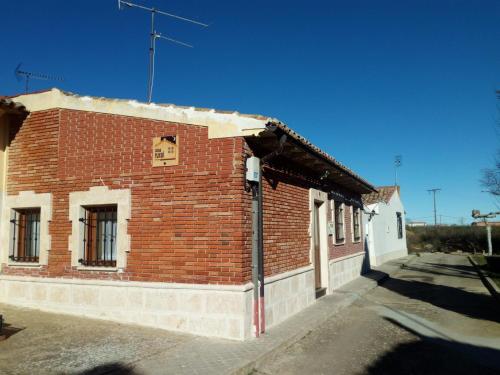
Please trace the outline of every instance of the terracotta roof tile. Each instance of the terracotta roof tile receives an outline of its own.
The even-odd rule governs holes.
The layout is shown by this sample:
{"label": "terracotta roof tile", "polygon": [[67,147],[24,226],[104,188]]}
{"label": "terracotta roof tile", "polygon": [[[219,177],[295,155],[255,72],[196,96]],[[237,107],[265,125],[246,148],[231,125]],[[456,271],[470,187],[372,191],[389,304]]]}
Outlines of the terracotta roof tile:
{"label": "terracotta roof tile", "polygon": [[373,203],[383,202],[388,203],[392,196],[396,190],[399,192],[399,186],[379,186],[381,187],[376,187],[377,191],[369,194],[365,194],[362,196],[363,202],[366,205],[375,204]]}

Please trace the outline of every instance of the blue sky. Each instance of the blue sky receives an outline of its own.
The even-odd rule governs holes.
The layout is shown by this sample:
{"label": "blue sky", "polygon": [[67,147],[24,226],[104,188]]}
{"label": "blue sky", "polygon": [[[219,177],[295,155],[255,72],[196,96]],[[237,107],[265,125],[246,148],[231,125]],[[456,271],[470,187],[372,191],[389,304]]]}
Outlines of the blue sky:
{"label": "blue sky", "polygon": [[[485,211],[496,209],[493,200],[479,187],[480,170],[491,165],[499,140],[494,127],[500,112],[493,90],[500,89],[500,1],[488,0],[349,1],[137,0],[137,2],[201,20],[212,25],[206,29],[164,18],[158,18],[157,29],[164,34],[195,45],[192,50],[158,40],[154,101],[235,110],[244,113],[260,113],[278,118],[376,185],[392,184],[394,180],[393,157],[402,154],[403,164],[399,172],[403,198],[409,218],[432,220],[432,199],[426,189],[439,186],[438,209],[444,222],[456,223],[461,216],[469,220],[472,207]],[[64,82],[33,81],[32,90],[55,86],[75,93],[146,100],[149,19],[147,13],[132,9],[118,12],[116,0],[85,1],[19,1],[2,1],[0,29],[3,41],[0,63],[0,94],[13,94],[23,90],[23,84],[15,80],[13,70],[20,61],[27,70],[63,76]]]}

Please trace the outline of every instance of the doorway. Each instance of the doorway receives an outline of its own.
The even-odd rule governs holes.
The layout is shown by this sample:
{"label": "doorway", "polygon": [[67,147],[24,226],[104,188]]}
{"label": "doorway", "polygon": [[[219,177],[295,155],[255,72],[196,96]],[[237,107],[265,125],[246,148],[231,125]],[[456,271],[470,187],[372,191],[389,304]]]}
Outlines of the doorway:
{"label": "doorway", "polygon": [[326,288],[323,287],[322,273],[321,250],[321,234],[320,227],[321,229],[320,216],[320,209],[323,203],[315,201],[313,208],[313,221],[312,230],[314,258],[315,280],[316,299],[326,294]]}

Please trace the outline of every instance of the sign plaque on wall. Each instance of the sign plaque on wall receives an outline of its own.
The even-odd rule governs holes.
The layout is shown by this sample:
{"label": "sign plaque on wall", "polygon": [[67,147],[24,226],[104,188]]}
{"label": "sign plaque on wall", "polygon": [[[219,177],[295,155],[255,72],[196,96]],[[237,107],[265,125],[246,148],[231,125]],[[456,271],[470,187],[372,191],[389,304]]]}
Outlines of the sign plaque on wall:
{"label": "sign plaque on wall", "polygon": [[162,166],[169,166],[178,165],[179,161],[179,152],[178,147],[179,147],[177,135],[165,135],[167,136],[157,137],[153,138],[153,167]]}

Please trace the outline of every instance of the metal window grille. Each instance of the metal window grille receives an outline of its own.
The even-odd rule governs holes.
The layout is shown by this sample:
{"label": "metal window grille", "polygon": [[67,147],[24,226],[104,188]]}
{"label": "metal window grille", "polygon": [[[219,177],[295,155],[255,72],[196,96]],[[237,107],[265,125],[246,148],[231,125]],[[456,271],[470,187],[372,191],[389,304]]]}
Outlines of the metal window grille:
{"label": "metal window grille", "polygon": [[40,236],[40,208],[30,208],[28,209],[17,209],[12,211],[11,225],[12,241],[12,245],[10,259],[16,262],[39,262]]}
{"label": "metal window grille", "polygon": [[340,202],[335,201],[334,203],[335,221],[335,237],[337,242],[340,242],[344,240],[344,207],[342,203]]}
{"label": "metal window grille", "polygon": [[360,212],[359,208],[354,208],[353,211],[353,232],[354,239],[355,241],[359,241],[361,236],[360,235]]}
{"label": "metal window grille", "polygon": [[398,238],[399,239],[403,238],[403,229],[402,218],[402,214],[399,212],[396,213],[397,218],[397,222]]}
{"label": "metal window grille", "polygon": [[116,267],[116,245],[117,223],[117,205],[108,205],[106,206],[101,206],[85,207],[83,217],[79,219],[83,226],[83,257],[78,261],[85,266],[91,266]]}

